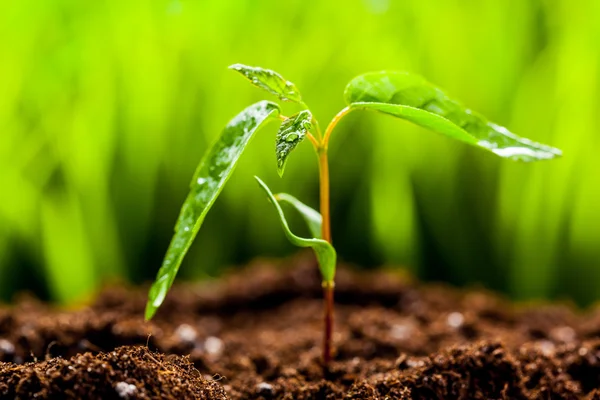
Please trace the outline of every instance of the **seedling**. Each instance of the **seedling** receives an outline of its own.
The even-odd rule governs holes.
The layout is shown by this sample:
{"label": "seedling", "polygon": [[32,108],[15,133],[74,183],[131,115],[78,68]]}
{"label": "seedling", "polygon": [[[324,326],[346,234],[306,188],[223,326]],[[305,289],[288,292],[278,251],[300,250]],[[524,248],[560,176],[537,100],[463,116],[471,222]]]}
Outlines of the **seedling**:
{"label": "seedling", "polygon": [[[190,192],[182,207],[172,240],[156,279],[150,290],[145,313],[146,319],[151,319],[164,300],[183,259],[209,210],[231,175],[241,155],[256,132],[269,122],[276,121],[280,123],[275,145],[278,174],[282,176],[290,154],[305,138],[310,141],[318,157],[320,188],[320,213],[287,194],[274,195],[263,181],[255,177],[276,210],[286,236],[294,245],[313,248],[322,276],[325,321],[323,349],[323,362],[326,367],[331,359],[331,341],[333,325],[334,293],[334,282],[336,263],[336,252],[333,247],[330,226],[329,197],[328,144],[334,128],[346,115],[355,110],[370,110],[407,120],[431,130],[490,152],[501,157],[528,162],[559,157],[561,150],[522,138],[465,107],[419,76],[405,72],[372,72],[353,78],[346,87],[344,95],[347,106],[334,117],[323,132],[295,85],[272,70],[236,64],[229,68],[239,72],[255,85],[286,101],[298,104],[302,110],[289,117],[281,115],[279,105],[269,101],[261,101],[246,108],[229,122],[217,140],[207,151],[198,166],[190,186]],[[279,202],[287,202],[297,210],[307,223],[312,238],[303,238],[291,233]]]}

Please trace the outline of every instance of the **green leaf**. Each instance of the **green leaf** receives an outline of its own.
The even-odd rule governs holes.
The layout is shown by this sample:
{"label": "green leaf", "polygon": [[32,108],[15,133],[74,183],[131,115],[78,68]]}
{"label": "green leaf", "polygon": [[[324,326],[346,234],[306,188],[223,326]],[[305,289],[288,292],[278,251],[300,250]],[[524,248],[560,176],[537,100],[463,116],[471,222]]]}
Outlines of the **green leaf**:
{"label": "green leaf", "polygon": [[434,86],[421,77],[405,72],[384,72],[366,73],[353,79],[345,88],[345,99],[351,109],[364,109],[373,110],[411,121],[416,124],[461,141],[490,151],[499,156],[515,160],[531,161],[560,157],[563,153],[558,149],[517,136],[503,127],[490,122],[486,118],[463,106],[458,102],[450,98],[440,89]]}
{"label": "green leaf", "polygon": [[312,208],[306,205],[293,196],[286,193],[280,193],[275,195],[275,198],[280,202],[286,202],[295,208],[301,215],[305,221],[313,237],[320,239],[321,235],[322,217],[320,213]]}
{"label": "green leaf", "polygon": [[301,98],[300,92],[292,82],[288,81],[275,71],[258,67],[253,67],[240,64],[232,64],[229,68],[239,72],[249,80],[252,84],[269,92],[279,97],[281,100],[295,102],[300,104],[304,104]]}
{"label": "green leaf", "polygon": [[307,239],[294,235],[290,230],[281,207],[270,190],[264,182],[257,177],[255,177],[260,186],[266,193],[270,201],[274,206],[277,212],[285,234],[289,241],[293,244],[299,247],[311,247],[314,251],[317,258],[324,283],[333,283],[335,275],[336,259],[336,253],[331,244],[324,240],[316,238]]}
{"label": "green leaf", "polygon": [[276,150],[277,166],[279,175],[282,176],[284,171],[288,156],[295,148],[299,143],[303,141],[312,126],[312,113],[308,110],[304,110],[284,120],[280,127],[276,137]]}
{"label": "green leaf", "polygon": [[151,318],[162,303],[173,282],[180,265],[199,229],[206,215],[231,175],[240,157],[247,145],[259,128],[272,119],[276,119],[279,113],[279,105],[266,101],[261,101],[246,108],[229,122],[218,138],[204,155],[197,168],[190,186],[190,191],[181,209],[173,237],[155,281],[151,287],[149,292],[145,315],[147,320]]}

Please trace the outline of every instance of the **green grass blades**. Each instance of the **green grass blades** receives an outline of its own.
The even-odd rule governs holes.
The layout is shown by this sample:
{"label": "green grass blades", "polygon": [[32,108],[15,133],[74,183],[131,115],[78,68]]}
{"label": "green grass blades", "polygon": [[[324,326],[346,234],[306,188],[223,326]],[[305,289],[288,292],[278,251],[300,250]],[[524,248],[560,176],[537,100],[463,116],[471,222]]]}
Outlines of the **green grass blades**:
{"label": "green grass blades", "polygon": [[314,238],[321,239],[321,235],[322,217],[320,213],[312,208],[306,205],[293,196],[286,193],[280,193],[275,195],[276,200],[280,202],[285,202],[289,204],[297,210],[301,215],[305,221],[308,227],[310,232]]}
{"label": "green grass blades", "polygon": [[296,87],[292,82],[288,81],[275,71],[258,67],[253,67],[240,64],[232,64],[229,68],[239,72],[249,80],[252,84],[269,92],[277,96],[283,101],[289,101],[303,104],[300,93]]}
{"label": "green grass blades", "polygon": [[[265,183],[260,178],[255,177],[259,185],[266,193],[270,201],[274,206],[277,212],[283,229],[286,236],[291,243],[299,247],[311,247],[314,251],[318,261],[323,280],[323,282],[329,283],[333,283],[335,275],[336,259],[336,252],[332,245],[326,241],[318,238],[314,238],[308,239],[297,236],[291,232],[282,210],[275,197]],[[301,202],[296,200],[291,203],[305,216],[304,212],[299,209],[296,205]],[[312,233],[314,228],[310,228]],[[290,197],[286,201],[292,196],[286,195]]]}
{"label": "green grass blades", "polygon": [[434,86],[421,77],[405,72],[383,72],[366,73],[353,79],[345,88],[345,100],[351,108],[373,110],[407,120],[457,140],[488,150],[501,157],[527,162],[554,158],[562,155],[560,150],[519,137],[503,127],[490,122],[484,117],[463,106],[458,102],[450,98],[440,89]]}
{"label": "green grass blades", "polygon": [[288,156],[295,149],[297,145],[303,141],[311,127],[312,113],[308,110],[304,110],[286,119],[281,125],[276,137],[276,154],[278,174],[283,177],[284,171]]}
{"label": "green grass blades", "polygon": [[271,120],[276,119],[279,114],[279,106],[273,102],[261,101],[248,107],[231,120],[222,132],[218,139],[209,149],[200,162],[190,185],[190,192],[181,210],[173,237],[155,281],[150,289],[145,314],[146,319],[150,319],[162,303],[168,291],[171,286],[182,261],[198,231],[206,215],[231,175],[242,153],[258,129]]}

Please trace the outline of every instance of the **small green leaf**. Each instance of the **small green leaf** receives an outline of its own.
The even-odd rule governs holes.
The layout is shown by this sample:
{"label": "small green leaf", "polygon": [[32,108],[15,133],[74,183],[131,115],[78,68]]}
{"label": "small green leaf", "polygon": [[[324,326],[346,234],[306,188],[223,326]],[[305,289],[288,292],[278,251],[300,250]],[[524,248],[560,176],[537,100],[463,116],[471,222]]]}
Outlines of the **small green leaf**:
{"label": "small green leaf", "polygon": [[314,251],[317,258],[324,283],[333,283],[335,275],[336,259],[336,254],[335,250],[331,244],[324,240],[316,238],[307,239],[296,236],[290,230],[281,207],[270,190],[264,182],[257,177],[255,177],[260,186],[266,193],[270,201],[274,206],[277,212],[285,234],[289,241],[293,244],[299,247],[311,247]]}
{"label": "small green leaf", "polygon": [[240,64],[232,64],[229,68],[239,72],[249,80],[252,84],[269,92],[277,96],[284,101],[289,101],[303,104],[300,93],[296,87],[292,82],[288,81],[275,71],[258,67],[253,67]]}
{"label": "small green leaf", "polygon": [[295,148],[299,143],[303,141],[312,126],[312,113],[308,110],[304,110],[286,119],[281,125],[276,137],[276,150],[277,166],[279,175],[282,176],[284,171],[288,156]]}
{"label": "small green leaf", "polygon": [[231,120],[227,125],[216,142],[206,152],[199,164],[190,185],[190,191],[181,209],[173,237],[155,281],[151,287],[149,292],[145,315],[147,320],[151,318],[162,303],[173,282],[180,265],[199,229],[207,213],[220,193],[235,168],[240,157],[249,142],[259,128],[269,121],[276,118],[279,113],[279,105],[266,101],[261,101],[248,107]]}
{"label": "small green leaf", "polygon": [[434,86],[421,77],[405,72],[384,72],[366,73],[353,79],[345,88],[345,98],[350,108],[373,110],[411,121],[416,124],[453,138],[490,151],[499,156],[515,160],[528,161],[550,159],[561,156],[562,152],[558,149],[517,136],[503,127],[490,122],[484,117],[463,106],[458,102],[450,98],[440,89]]}
{"label": "small green leaf", "polygon": [[275,195],[275,198],[280,202],[286,202],[295,208],[301,215],[305,221],[311,233],[315,238],[320,239],[321,235],[322,217],[320,213],[312,208],[306,205],[293,196],[285,193],[280,193]]}

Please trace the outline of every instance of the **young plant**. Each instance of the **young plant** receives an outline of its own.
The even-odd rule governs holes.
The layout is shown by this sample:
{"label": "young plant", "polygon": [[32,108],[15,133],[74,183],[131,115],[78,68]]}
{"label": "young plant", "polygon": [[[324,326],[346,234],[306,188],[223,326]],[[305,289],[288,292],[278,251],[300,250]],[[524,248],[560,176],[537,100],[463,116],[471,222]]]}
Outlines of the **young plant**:
{"label": "young plant", "polygon": [[[170,245],[156,279],[150,290],[145,313],[146,319],[151,319],[164,300],[182,261],[206,215],[231,175],[241,155],[256,132],[269,122],[276,121],[280,123],[275,145],[278,174],[282,176],[290,153],[306,138],[310,141],[318,157],[320,190],[320,213],[307,206],[288,194],[273,195],[265,183],[257,177],[257,181],[276,210],[286,236],[295,246],[312,248],[316,255],[322,276],[325,322],[323,348],[323,362],[326,367],[331,359],[331,341],[333,325],[334,285],[336,253],[332,245],[329,204],[328,145],[332,132],[341,119],[354,110],[370,110],[407,120],[428,129],[490,152],[501,157],[527,162],[560,157],[560,150],[519,137],[501,126],[495,124],[449,97],[440,89],[419,76],[405,72],[384,71],[367,73],[352,79],[346,87],[344,95],[347,106],[332,119],[323,133],[295,85],[272,70],[236,64],[229,68],[239,72],[255,85],[286,101],[297,103],[301,110],[290,117],[281,115],[279,105],[269,101],[261,101],[246,108],[229,122],[217,140],[207,151],[198,166],[190,186],[190,192],[182,207]],[[279,202],[287,202],[300,213],[308,225],[312,238],[304,238],[294,235],[290,230]]]}

